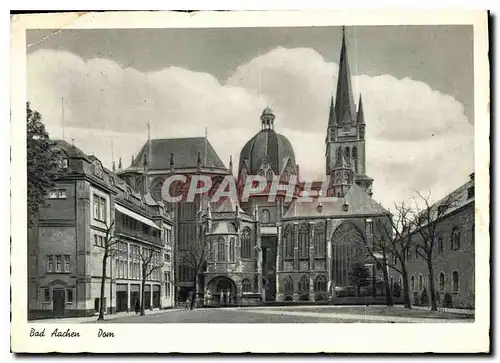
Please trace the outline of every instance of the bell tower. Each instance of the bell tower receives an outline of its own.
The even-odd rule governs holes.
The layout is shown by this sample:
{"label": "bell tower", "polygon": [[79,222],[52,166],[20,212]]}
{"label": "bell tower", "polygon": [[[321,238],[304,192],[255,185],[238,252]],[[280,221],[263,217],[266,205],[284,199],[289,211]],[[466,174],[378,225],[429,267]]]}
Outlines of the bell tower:
{"label": "bell tower", "polygon": [[[353,176],[351,185],[355,183],[366,190],[371,196],[371,187],[373,179],[366,175],[365,138],[365,123],[363,105],[361,95],[360,96],[357,109],[355,104],[351,81],[346,42],[345,27],[342,27],[342,41],[337,84],[335,99],[331,97],[330,104],[329,117],[325,141],[326,145],[326,175],[332,175],[334,180],[339,178],[331,174],[334,170],[338,171],[339,165],[349,166]],[[345,182],[345,177],[342,178]]]}

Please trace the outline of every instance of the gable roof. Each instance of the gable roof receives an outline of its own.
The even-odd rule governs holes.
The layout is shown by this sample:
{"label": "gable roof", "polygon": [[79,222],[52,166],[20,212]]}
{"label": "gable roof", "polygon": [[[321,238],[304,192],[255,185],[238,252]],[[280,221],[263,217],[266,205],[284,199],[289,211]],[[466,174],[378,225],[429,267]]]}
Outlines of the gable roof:
{"label": "gable roof", "polygon": [[[313,201],[308,201],[297,199],[293,202],[283,218],[318,217],[327,217],[332,216],[337,217],[363,215],[387,215],[389,212],[369,196],[364,189],[354,184],[346,194],[344,198],[330,197],[326,199],[322,202],[322,208],[320,213],[318,210],[318,199],[313,197]],[[346,201],[349,206],[348,210],[344,212],[343,207]]]}
{"label": "gable roof", "polygon": [[[174,164],[174,168],[196,168],[198,165],[198,155],[200,155],[202,164],[206,167],[210,168],[227,169],[208,140],[203,137],[191,137],[189,138],[156,139],[151,140],[151,155],[149,158],[149,170],[165,170],[170,169],[170,164],[171,154],[173,154]],[[131,166],[133,168],[141,168],[146,153],[149,148],[147,141],[141,149]],[[205,162],[205,149],[206,151],[206,165]]]}

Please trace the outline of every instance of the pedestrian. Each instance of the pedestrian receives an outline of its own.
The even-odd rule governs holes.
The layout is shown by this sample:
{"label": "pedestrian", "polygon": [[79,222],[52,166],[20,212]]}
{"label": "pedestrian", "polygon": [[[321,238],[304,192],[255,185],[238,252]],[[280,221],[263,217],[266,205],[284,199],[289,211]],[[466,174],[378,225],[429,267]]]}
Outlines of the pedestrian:
{"label": "pedestrian", "polygon": [[136,299],[135,304],[135,311],[136,315],[140,313],[141,309],[140,303],[139,299]]}

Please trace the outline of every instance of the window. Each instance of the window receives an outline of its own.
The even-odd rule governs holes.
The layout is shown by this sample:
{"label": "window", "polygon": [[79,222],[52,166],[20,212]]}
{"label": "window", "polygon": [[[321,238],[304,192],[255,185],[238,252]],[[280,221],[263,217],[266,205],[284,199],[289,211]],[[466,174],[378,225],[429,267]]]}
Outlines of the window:
{"label": "window", "polygon": [[344,173],[344,184],[349,184],[349,179],[350,181],[349,174],[346,170]]}
{"label": "window", "polygon": [[475,194],[474,187],[474,186],[467,188],[467,199],[475,198],[474,197],[474,192]]}
{"label": "window", "polygon": [[373,223],[372,219],[366,219],[366,233],[369,237],[370,236],[373,234]]}
{"label": "window", "polygon": [[229,249],[229,260],[230,262],[234,262],[235,260],[235,238],[233,237],[230,238]]}
{"label": "window", "polygon": [[242,282],[242,291],[245,292],[251,292],[252,290],[252,286],[251,282],[247,279],[244,279]]}
{"label": "window", "polygon": [[444,249],[444,245],[443,238],[440,236],[439,235],[438,242],[438,253],[443,253]]}
{"label": "window", "polygon": [[53,189],[48,192],[48,198],[51,199],[66,199],[67,195],[67,193],[66,189]]}
{"label": "window", "polygon": [[51,290],[47,288],[45,289],[44,290],[44,301],[46,302],[50,302],[51,300],[50,291]]}
{"label": "window", "polygon": [[266,173],[266,177],[267,181],[272,181],[273,179],[273,173],[271,169],[268,169]]}
{"label": "window", "polygon": [[300,279],[299,282],[299,292],[302,293],[308,293],[309,291],[309,280],[308,276],[303,275]]}
{"label": "window", "polygon": [[411,278],[411,291],[415,291],[415,276],[412,275]]}
{"label": "window", "polygon": [[350,153],[350,149],[351,148],[347,147],[345,149],[345,158],[347,162],[349,162],[351,154]]}
{"label": "window", "polygon": [[67,303],[72,303],[73,301],[73,289],[69,289],[65,290],[67,291]]}
{"label": "window", "polygon": [[420,273],[418,281],[418,291],[422,291],[423,289],[423,277]]}
{"label": "window", "polygon": [[70,255],[65,255],[64,258],[64,272],[70,272]]}
{"label": "window", "polygon": [[94,234],[94,244],[97,246],[99,246],[99,236],[96,234]]}
{"label": "window", "polygon": [[62,256],[60,255],[56,255],[56,272],[61,272],[62,270]]}
{"label": "window", "polygon": [[355,171],[357,174],[358,170],[358,164],[357,149],[358,148],[354,147],[352,149],[352,159],[354,166]]}
{"label": "window", "polygon": [[105,221],[106,217],[106,199],[96,194],[93,194],[93,201],[94,219],[101,221]]}
{"label": "window", "polygon": [[47,258],[47,272],[53,272],[53,257],[52,255],[48,255]]}
{"label": "window", "polygon": [[453,228],[451,236],[451,248],[453,251],[461,249],[460,248],[460,233],[459,229],[455,227],[456,228]]}
{"label": "window", "polygon": [[320,224],[315,227],[314,236],[314,245],[315,257],[325,257],[326,251],[326,245],[324,235],[324,228],[323,224]]}
{"label": "window", "polygon": [[293,245],[293,235],[292,228],[289,224],[285,229],[284,236],[284,254],[286,259],[292,259],[293,257],[294,246]]}
{"label": "window", "polygon": [[308,228],[307,224],[302,224],[302,225],[299,231],[298,241],[299,245],[299,258],[305,259],[304,258],[309,258],[309,249]]}
{"label": "window", "polygon": [[242,234],[241,258],[246,259],[250,259],[251,257],[251,248],[252,250],[251,242],[250,233],[249,229],[245,229]]}
{"label": "window", "polygon": [[262,223],[270,223],[270,213],[268,209],[263,209],[261,213],[261,219]]}
{"label": "window", "polygon": [[289,294],[293,293],[294,289],[293,284],[293,280],[291,276],[289,274],[285,280],[285,293]]}
{"label": "window", "polygon": [[339,146],[336,151],[336,162],[339,158],[341,153],[341,149]]}
{"label": "window", "polygon": [[458,271],[454,271],[452,275],[452,292],[454,293],[458,293],[459,289],[459,276]]}
{"label": "window", "polygon": [[326,278],[324,275],[320,275],[316,277],[314,284],[314,288],[315,292],[326,292],[327,288],[327,283]]}
{"label": "window", "polygon": [[441,272],[439,276],[439,291],[444,292],[445,288],[445,276],[444,272]]}
{"label": "window", "polygon": [[168,263],[172,262],[171,261],[171,257],[170,253],[166,253],[165,256],[165,261]]}
{"label": "window", "polygon": [[225,241],[223,237],[219,237],[218,239],[217,260],[219,262],[226,262],[226,245]]}

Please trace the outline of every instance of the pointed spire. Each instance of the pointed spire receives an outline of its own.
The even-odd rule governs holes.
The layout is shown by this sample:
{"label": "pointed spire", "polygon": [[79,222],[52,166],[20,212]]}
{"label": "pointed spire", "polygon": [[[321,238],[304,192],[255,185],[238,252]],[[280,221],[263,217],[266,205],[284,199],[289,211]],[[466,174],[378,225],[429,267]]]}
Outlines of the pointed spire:
{"label": "pointed spire", "polygon": [[134,155],[132,155],[131,160],[131,167],[133,165],[135,160],[134,159]]}
{"label": "pointed spire", "polygon": [[332,94],[331,99],[330,108],[328,125],[329,127],[338,125],[337,124],[337,121],[335,113],[335,109],[333,96]]}
{"label": "pointed spire", "polygon": [[[120,156],[118,166],[118,171],[121,171],[122,169],[122,160]],[[114,165],[114,162],[113,163]]]}
{"label": "pointed spire", "polygon": [[233,174],[233,168],[232,155],[230,155],[229,168],[230,175],[231,174]]}
{"label": "pointed spire", "polygon": [[173,173],[174,167],[174,155],[172,152],[170,155],[170,169]]}
{"label": "pointed spire", "polygon": [[342,27],[342,44],[340,58],[335,105],[336,121],[340,124],[349,124],[355,122],[355,107],[351,82],[351,78],[348,60],[345,33],[345,27]]}
{"label": "pointed spire", "polygon": [[365,124],[364,118],[364,114],[362,100],[361,94],[360,93],[359,102],[359,103],[357,115],[357,123],[360,124]]}
{"label": "pointed spire", "polygon": [[116,164],[114,160],[113,159],[112,166],[112,172],[115,173],[116,171]]}

